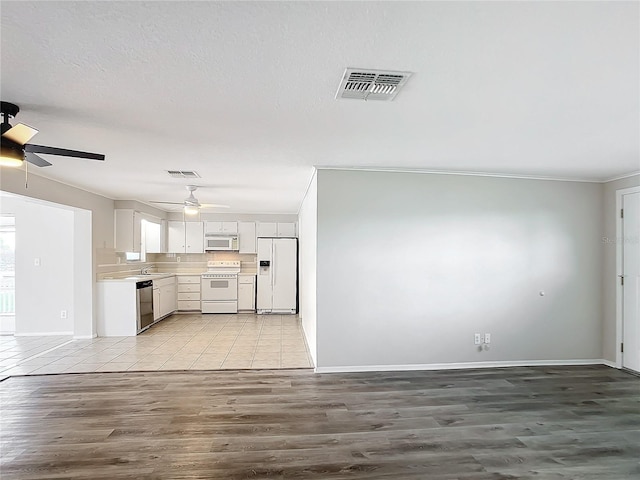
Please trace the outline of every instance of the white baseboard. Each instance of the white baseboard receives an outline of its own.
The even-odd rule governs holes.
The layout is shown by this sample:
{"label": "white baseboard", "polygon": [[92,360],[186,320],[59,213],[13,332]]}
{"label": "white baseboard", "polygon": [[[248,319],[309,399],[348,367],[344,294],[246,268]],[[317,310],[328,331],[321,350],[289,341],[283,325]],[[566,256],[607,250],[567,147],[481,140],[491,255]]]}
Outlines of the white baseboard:
{"label": "white baseboard", "polygon": [[607,360],[603,359],[602,362],[603,364],[612,368],[614,368],[619,369],[620,367],[614,362]]}
{"label": "white baseboard", "polygon": [[566,360],[535,360],[513,361],[473,362],[425,364],[391,365],[357,366],[331,367],[315,367],[315,373],[346,373],[365,372],[388,371],[442,370],[515,367],[550,366],[604,365],[612,366],[602,359],[570,359]]}
{"label": "white baseboard", "polygon": [[74,335],[73,339],[75,340],[92,339],[97,337],[97,334],[93,334],[91,335]]}
{"label": "white baseboard", "polygon": [[17,332],[13,335],[17,337],[20,336],[72,336],[74,332],[70,331],[66,331],[62,332],[38,332],[20,333]]}

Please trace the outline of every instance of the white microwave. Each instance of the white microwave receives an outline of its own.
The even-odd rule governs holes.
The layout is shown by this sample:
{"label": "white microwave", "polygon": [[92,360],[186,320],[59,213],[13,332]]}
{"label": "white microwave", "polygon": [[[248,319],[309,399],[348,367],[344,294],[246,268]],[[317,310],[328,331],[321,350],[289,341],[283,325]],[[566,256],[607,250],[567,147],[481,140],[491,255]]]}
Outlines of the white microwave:
{"label": "white microwave", "polygon": [[217,234],[205,234],[204,239],[204,247],[205,251],[238,251],[239,249],[237,236],[224,236]]}

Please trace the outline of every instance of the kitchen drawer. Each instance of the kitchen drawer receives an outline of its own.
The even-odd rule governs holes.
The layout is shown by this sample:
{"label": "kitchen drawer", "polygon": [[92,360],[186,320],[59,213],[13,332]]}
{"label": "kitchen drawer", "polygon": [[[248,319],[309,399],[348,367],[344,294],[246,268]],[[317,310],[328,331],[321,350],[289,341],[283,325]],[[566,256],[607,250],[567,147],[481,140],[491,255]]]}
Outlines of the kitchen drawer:
{"label": "kitchen drawer", "polygon": [[178,283],[181,284],[200,284],[201,280],[201,276],[199,275],[178,275]]}
{"label": "kitchen drawer", "polygon": [[255,279],[255,276],[249,275],[239,275],[238,278],[238,283],[241,284],[250,284],[254,283]]}
{"label": "kitchen drawer", "polygon": [[178,300],[178,310],[181,311],[188,311],[195,310],[200,311],[201,307],[201,305],[200,301]]}
{"label": "kitchen drawer", "polygon": [[186,283],[182,284],[178,284],[178,291],[179,293],[183,292],[187,293],[188,292],[195,292],[200,293],[201,287],[200,283],[195,284],[193,283]]}
{"label": "kitchen drawer", "polygon": [[200,299],[200,294],[199,292],[195,293],[187,293],[179,292],[178,295],[178,301],[184,300],[185,301],[199,301]]}

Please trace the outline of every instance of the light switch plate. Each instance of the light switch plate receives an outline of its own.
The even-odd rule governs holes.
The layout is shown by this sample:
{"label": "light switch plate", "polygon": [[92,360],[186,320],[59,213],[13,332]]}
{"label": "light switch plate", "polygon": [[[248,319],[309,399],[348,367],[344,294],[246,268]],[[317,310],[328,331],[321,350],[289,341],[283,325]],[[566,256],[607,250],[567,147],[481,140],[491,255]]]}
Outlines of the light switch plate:
{"label": "light switch plate", "polygon": [[485,333],[484,338],[484,343],[486,344],[490,344],[491,342],[491,334],[489,333]]}
{"label": "light switch plate", "polygon": [[34,266],[39,267],[41,264],[41,259],[37,257],[35,258],[34,259]]}

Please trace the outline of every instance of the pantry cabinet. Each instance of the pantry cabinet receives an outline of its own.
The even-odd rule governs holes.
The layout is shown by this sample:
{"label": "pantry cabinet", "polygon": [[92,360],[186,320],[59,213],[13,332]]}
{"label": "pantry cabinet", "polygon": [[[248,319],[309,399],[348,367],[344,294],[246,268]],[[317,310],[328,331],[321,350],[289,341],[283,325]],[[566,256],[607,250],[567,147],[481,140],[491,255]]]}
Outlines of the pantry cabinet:
{"label": "pantry cabinet", "polygon": [[241,254],[257,254],[256,228],[256,222],[238,222],[238,230],[239,252]]}

